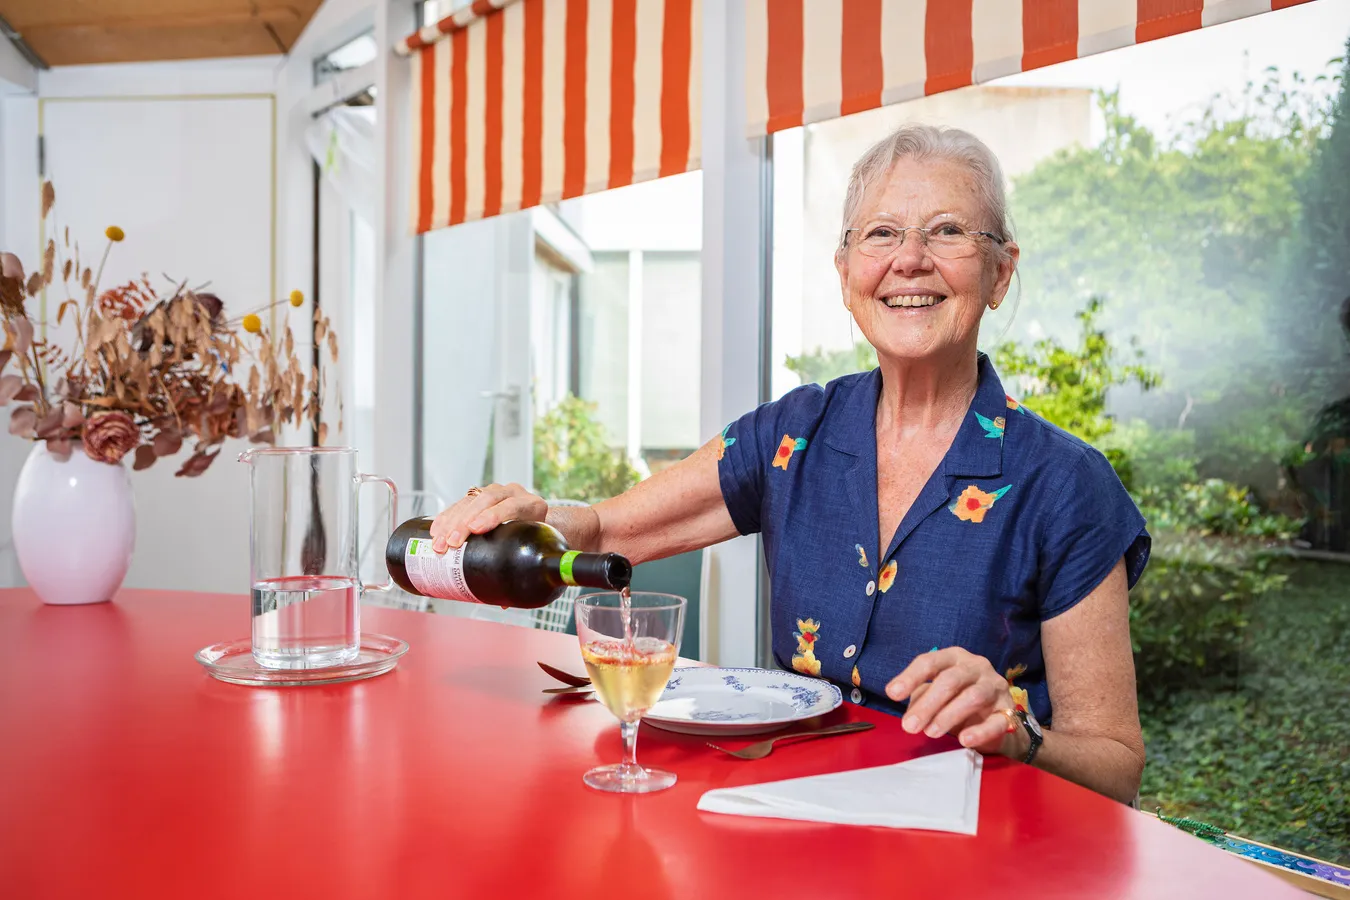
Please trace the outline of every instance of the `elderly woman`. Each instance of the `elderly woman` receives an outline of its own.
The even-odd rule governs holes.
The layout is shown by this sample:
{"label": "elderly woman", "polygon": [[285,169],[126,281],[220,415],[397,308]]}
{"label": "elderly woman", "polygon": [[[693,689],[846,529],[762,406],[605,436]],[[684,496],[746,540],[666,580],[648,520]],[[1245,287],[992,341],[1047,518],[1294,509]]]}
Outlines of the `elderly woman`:
{"label": "elderly woman", "polygon": [[952,734],[965,746],[1027,762],[1124,802],[1136,796],[1144,763],[1127,614],[1127,593],[1146,566],[1150,543],[1143,519],[1102,453],[1025,409],[1007,395],[989,359],[976,349],[981,317],[1004,302],[1017,262],[999,162],[980,140],[959,130],[907,125],[871,148],[853,168],[835,260],[844,304],[878,355],[879,369],[801,387],[746,414],[688,458],[617,497],[587,508],[553,508],[518,486],[490,486],[439,514],[431,530],[440,551],[510,519],[546,520],[560,529],[574,548],[618,552],[637,563],[707,546],[740,534],[761,532],[771,581],[774,654],[781,665],[843,685],[852,702],[899,714],[908,733]]}

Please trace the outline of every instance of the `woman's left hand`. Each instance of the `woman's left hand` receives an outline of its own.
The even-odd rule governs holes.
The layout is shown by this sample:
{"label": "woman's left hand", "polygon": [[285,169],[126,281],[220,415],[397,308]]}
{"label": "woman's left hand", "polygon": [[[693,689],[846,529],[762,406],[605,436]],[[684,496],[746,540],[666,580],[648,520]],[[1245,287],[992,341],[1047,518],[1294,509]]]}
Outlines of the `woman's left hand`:
{"label": "woman's left hand", "polygon": [[959,647],[950,647],[921,654],[907,668],[888,683],[885,694],[893,701],[911,700],[901,724],[910,733],[923,732],[933,738],[950,733],[956,735],[961,745],[988,754],[1013,752],[1013,748],[1004,746],[1005,740],[1015,728],[1010,728],[1011,718],[1000,710],[1016,709],[1007,680],[996,672],[989,660]]}

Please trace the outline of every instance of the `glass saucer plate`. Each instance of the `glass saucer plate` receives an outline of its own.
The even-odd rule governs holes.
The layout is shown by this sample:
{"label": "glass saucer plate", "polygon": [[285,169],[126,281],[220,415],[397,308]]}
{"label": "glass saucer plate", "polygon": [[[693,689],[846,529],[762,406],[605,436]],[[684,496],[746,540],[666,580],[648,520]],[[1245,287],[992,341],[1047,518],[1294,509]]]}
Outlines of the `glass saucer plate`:
{"label": "glass saucer plate", "polygon": [[378,634],[362,634],[359,656],[350,663],[329,667],[309,669],[271,669],[260,666],[253,658],[251,639],[245,639],[213,644],[198,651],[194,656],[213,677],[229,683],[250,686],[294,686],[342,683],[375,677],[393,669],[402,655],[408,650],[408,644],[402,640]]}

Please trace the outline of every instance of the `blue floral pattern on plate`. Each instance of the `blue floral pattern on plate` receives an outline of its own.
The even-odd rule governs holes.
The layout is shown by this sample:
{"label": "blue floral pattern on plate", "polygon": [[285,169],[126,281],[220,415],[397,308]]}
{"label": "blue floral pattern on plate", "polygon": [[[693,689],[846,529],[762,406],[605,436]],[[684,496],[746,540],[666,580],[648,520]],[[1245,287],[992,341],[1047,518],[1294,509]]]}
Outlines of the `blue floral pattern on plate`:
{"label": "blue floral pattern on plate", "polygon": [[774,731],[793,723],[828,713],[843,704],[840,688],[828,681],[789,671],[772,669],[694,666],[674,670],[659,701],[643,718],[655,727],[692,734],[754,734]]}
{"label": "blue floral pattern on plate", "polygon": [[783,690],[789,692],[792,697],[793,707],[799,710],[807,710],[819,703],[821,692],[802,685],[784,684],[778,685],[769,685],[769,689]]}
{"label": "blue floral pattern on plate", "polygon": [[697,711],[693,713],[691,717],[697,721],[716,722],[720,722],[743,721],[749,719],[755,718],[755,713],[736,713],[720,710],[711,710],[709,711]]}

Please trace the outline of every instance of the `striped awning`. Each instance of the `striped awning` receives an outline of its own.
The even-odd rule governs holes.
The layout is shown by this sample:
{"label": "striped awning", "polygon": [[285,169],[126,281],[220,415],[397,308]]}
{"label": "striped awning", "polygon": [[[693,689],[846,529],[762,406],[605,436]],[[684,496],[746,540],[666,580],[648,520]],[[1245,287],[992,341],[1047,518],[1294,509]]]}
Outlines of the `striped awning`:
{"label": "striped awning", "polygon": [[701,0],[479,0],[403,40],[396,49],[413,57],[413,230],[420,232],[696,169],[699,165],[701,84]]}
{"label": "striped awning", "polygon": [[1307,0],[747,0],[747,128],[753,137],[990,80],[1010,74],[1302,3]]}

